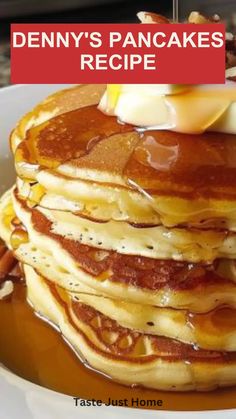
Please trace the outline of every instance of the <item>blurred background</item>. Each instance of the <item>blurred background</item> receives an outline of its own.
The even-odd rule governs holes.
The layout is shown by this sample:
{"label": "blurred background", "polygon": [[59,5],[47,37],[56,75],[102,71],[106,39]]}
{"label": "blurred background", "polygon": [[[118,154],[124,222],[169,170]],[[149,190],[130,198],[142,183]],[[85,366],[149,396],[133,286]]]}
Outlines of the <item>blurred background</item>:
{"label": "blurred background", "polygon": [[[7,86],[10,82],[10,23],[71,23],[120,23],[137,22],[136,13],[141,10],[154,12],[172,17],[172,0],[70,0],[0,0],[0,87]],[[218,14],[223,18],[227,25],[228,30],[235,33],[236,31],[236,0],[179,0],[179,13],[180,19],[186,18],[191,11],[197,10],[208,16]]]}

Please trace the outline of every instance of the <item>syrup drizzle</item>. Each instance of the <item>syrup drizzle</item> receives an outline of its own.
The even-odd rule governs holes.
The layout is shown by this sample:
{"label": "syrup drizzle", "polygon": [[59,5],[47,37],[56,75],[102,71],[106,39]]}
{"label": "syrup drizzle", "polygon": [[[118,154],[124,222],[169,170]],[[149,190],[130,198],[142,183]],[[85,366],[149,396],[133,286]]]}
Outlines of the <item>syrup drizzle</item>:
{"label": "syrup drizzle", "polygon": [[187,319],[187,323],[192,329],[194,331],[195,337],[199,347],[205,344],[211,340],[211,333],[218,334],[218,339],[219,345],[224,344],[223,340],[227,339],[227,334],[229,338],[230,336],[236,329],[236,310],[233,310],[228,307],[223,307],[205,314],[201,314],[189,313]]}
{"label": "syrup drizzle", "polygon": [[42,167],[50,169],[55,168],[69,160],[78,158],[90,152],[97,143],[102,140],[115,134],[131,131],[132,126],[118,123],[115,117],[108,117],[98,110],[96,106],[90,106],[85,108],[80,108],[55,117],[50,120],[27,131],[25,141],[21,142],[17,148],[15,155],[16,165],[25,162],[32,164],[35,168]]}
{"label": "syrup drizzle", "polygon": [[[56,117],[43,124],[29,130],[25,140],[18,147],[16,153],[16,166],[24,165],[33,170],[34,174],[41,169],[53,169],[69,160],[72,168],[98,168],[105,172],[115,172],[119,175],[125,177],[128,187],[138,190],[142,195],[151,200],[153,194],[184,197],[191,199],[199,197],[225,199],[236,199],[236,146],[235,135],[219,133],[204,133],[200,135],[181,134],[168,131],[148,131],[144,133],[137,133],[130,125],[117,123],[116,118],[102,114],[95,106],[89,106]],[[30,199],[35,203],[42,198],[44,191],[35,187],[35,191]],[[118,139],[118,134],[122,134]]]}
{"label": "syrup drizzle", "polygon": [[179,9],[178,0],[173,0],[173,23],[178,23],[179,19]]}

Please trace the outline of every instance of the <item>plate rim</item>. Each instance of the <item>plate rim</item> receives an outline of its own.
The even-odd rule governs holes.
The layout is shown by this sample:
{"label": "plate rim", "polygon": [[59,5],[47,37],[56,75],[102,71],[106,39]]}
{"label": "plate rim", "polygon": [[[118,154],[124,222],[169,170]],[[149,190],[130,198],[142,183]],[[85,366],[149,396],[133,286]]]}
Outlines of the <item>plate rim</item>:
{"label": "plate rim", "polygon": [[[137,413],[136,417],[143,413],[143,414],[148,415],[152,419],[156,418],[175,419],[180,419],[180,417],[189,418],[191,413],[192,418],[198,418],[207,419],[210,414],[211,418],[221,419],[220,416],[222,413],[227,414],[227,419],[234,419],[236,410],[236,408],[231,409],[209,410],[201,410],[197,411],[189,410],[167,410],[163,409],[159,410],[139,409],[135,409],[130,407],[107,407],[103,405],[99,408],[99,412],[103,413],[104,409],[111,409],[111,413],[115,411],[120,413],[119,418],[125,417],[122,413],[135,412]],[[36,390],[39,392],[44,393],[65,401],[73,397],[56,391],[55,391],[34,383],[16,374],[0,362],[0,388],[2,379],[3,377],[14,386],[13,381],[19,386],[21,390],[28,389]],[[32,89],[39,89],[40,84],[15,84],[13,85],[7,86],[0,88],[0,99],[3,93],[4,94],[10,93],[15,90],[28,89],[29,87]],[[72,85],[69,84],[43,84],[44,87],[49,86],[63,86],[63,89]],[[3,147],[8,143],[8,137],[2,139]],[[82,408],[76,407],[78,414],[83,411]],[[94,411],[94,419],[95,417],[95,412],[96,408],[91,407],[91,411]],[[47,94],[51,94],[50,88]],[[3,117],[3,125],[5,120]]]}

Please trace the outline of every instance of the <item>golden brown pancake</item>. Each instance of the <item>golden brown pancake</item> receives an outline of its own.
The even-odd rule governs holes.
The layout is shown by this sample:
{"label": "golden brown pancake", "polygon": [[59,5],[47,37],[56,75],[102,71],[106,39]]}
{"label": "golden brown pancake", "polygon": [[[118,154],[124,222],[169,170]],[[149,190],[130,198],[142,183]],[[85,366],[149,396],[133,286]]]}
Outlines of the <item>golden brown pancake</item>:
{"label": "golden brown pancake", "polygon": [[[184,134],[168,131],[148,131],[140,135],[129,125],[119,123],[115,117],[105,115],[94,106],[84,107],[55,117],[50,120],[28,130],[24,139],[15,151],[16,166],[26,163],[49,169],[55,168],[67,162],[79,170],[96,170],[110,173],[124,179],[122,183],[129,188],[133,183],[151,195],[177,196],[192,199],[196,197],[236,199],[236,162],[234,158],[236,154],[236,135],[232,135],[220,133],[206,133],[199,135]],[[122,133],[131,132],[135,133],[128,142],[122,139]],[[117,140],[114,134],[121,134],[120,142],[117,148]],[[197,154],[195,151],[197,144]]]}
{"label": "golden brown pancake", "polygon": [[69,293],[72,303],[79,302],[87,305],[116,321],[121,326],[133,330],[157,336],[163,336],[178,340],[189,344],[193,344],[196,348],[200,348],[221,351],[236,351],[236,310],[230,308],[220,307],[204,314],[200,314],[192,313],[186,310],[177,310],[169,308],[159,308],[154,306],[131,303],[125,300],[117,300],[81,292],[76,293]]}
{"label": "golden brown pancake", "polygon": [[191,135],[165,131],[148,131],[142,134],[136,131],[129,125],[121,124],[113,117],[102,114],[94,104],[103,90],[94,85],[94,92],[91,85],[73,88],[54,96],[40,105],[22,120],[11,136],[12,148],[15,154],[16,166],[19,177],[39,182],[43,189],[40,199],[45,198],[44,205],[53,207],[53,197],[61,196],[72,204],[77,201],[81,207],[80,212],[91,217],[104,218],[96,209],[98,201],[103,207],[108,206],[106,218],[125,219],[131,222],[147,224],[163,223],[168,226],[181,224],[202,227],[208,226],[236,230],[235,193],[236,180],[235,158],[236,150],[235,135],[219,133],[205,133],[201,135]]}
{"label": "golden brown pancake", "polygon": [[126,384],[136,384],[158,389],[175,391],[198,390],[205,390],[235,384],[236,355],[234,351],[230,353],[197,349],[192,346],[171,339],[139,333],[120,326],[115,321],[79,301],[74,303],[69,308],[65,294],[62,297],[56,288],[30,268],[25,265],[25,272],[28,291],[28,297],[35,310],[59,328],[63,336],[72,346],[80,358],[84,359],[91,367],[119,382]]}
{"label": "golden brown pancake", "polygon": [[[104,250],[112,250],[122,254],[142,256],[158,259],[173,259],[179,261],[186,261],[195,263],[199,262],[208,263],[213,261],[217,258],[223,258],[236,259],[236,234],[228,231],[217,231],[209,229],[202,231],[195,229],[174,228],[170,229],[162,226],[142,226],[132,225],[124,221],[118,222],[113,220],[103,223],[89,219],[63,211],[45,209],[39,206],[32,209],[31,204],[21,198],[16,188],[13,194],[13,203],[16,214],[28,231],[38,231],[43,234],[49,235],[56,240],[62,236],[69,239],[69,243],[73,244],[73,241]],[[50,228],[45,226],[50,221]],[[54,232],[56,236],[50,235]],[[46,233],[50,229],[50,234]]]}
{"label": "golden brown pancake", "polygon": [[95,247],[88,246],[51,232],[51,223],[45,216],[36,209],[29,210],[34,220],[41,222],[35,224],[30,239],[20,223],[16,218],[11,199],[11,193],[7,192],[0,202],[0,234],[9,246],[13,246],[15,255],[19,260],[32,266],[40,273],[65,289],[76,292],[86,292],[90,294],[97,294],[118,299],[126,298],[130,302],[147,305],[147,304],[180,309],[188,309],[194,312],[206,312],[225,303],[236,308],[236,279],[235,261],[219,260],[209,264],[198,264],[168,260],[160,260],[146,257],[125,255],[109,250],[105,251]]}

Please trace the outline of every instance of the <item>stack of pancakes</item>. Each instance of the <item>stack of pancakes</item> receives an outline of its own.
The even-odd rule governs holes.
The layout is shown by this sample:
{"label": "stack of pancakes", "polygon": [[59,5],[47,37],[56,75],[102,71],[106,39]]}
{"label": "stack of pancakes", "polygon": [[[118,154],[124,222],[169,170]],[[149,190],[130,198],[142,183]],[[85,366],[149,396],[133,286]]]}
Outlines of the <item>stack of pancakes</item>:
{"label": "stack of pancakes", "polygon": [[105,86],[88,85],[74,87],[51,96],[21,120],[11,135],[11,147],[14,155],[17,174],[16,186],[2,197],[0,204],[0,235],[21,263],[26,279],[29,300],[37,313],[58,327],[64,337],[84,362],[94,369],[121,383],[166,390],[205,390],[236,384],[236,232],[236,135],[208,133],[193,135],[164,131],[137,132],[131,125],[119,123],[115,117],[105,115],[96,108]]}

